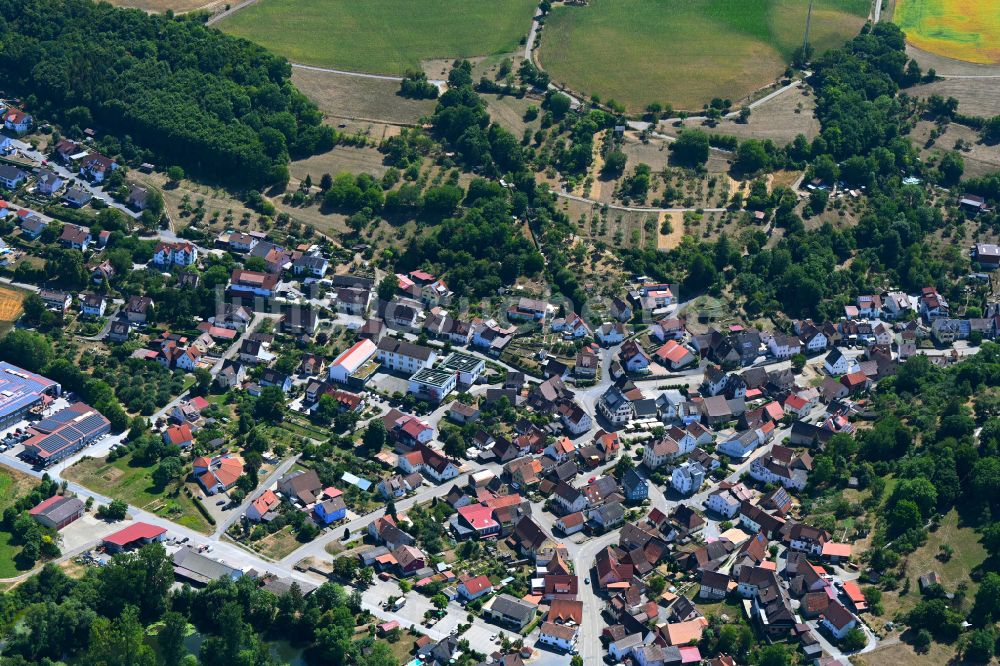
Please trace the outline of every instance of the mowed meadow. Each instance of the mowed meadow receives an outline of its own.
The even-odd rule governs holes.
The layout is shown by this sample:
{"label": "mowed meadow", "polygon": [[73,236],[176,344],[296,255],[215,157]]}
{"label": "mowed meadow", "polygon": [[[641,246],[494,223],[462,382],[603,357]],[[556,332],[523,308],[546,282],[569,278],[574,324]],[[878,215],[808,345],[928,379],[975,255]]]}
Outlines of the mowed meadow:
{"label": "mowed meadow", "polygon": [[979,64],[1000,64],[1000,0],[897,0],[893,19],[907,35],[907,40],[916,47],[937,55]]}
{"label": "mowed meadow", "polygon": [[[579,92],[621,102],[631,111],[639,111],[652,102],[673,104],[676,108],[697,109],[715,97],[737,100],[780,77],[796,48],[802,44],[809,0],[591,0],[587,6],[557,6],[547,19],[538,59],[554,80]],[[840,45],[859,32],[871,8],[870,0],[815,0],[809,40],[818,52]]]}
{"label": "mowed meadow", "polygon": [[260,0],[221,22],[218,27],[227,32],[256,42],[296,63],[368,73],[401,75],[408,69],[419,69],[421,61],[438,58],[458,58],[491,55],[515,50],[521,38],[528,36],[537,0],[364,0]]}

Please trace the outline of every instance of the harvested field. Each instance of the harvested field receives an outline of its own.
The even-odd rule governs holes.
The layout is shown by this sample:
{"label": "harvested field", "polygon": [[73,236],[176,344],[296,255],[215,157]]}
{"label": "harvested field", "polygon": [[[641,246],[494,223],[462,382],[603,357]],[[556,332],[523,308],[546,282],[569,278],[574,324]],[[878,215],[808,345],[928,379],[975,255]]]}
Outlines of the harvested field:
{"label": "harvested field", "polygon": [[298,68],[292,68],[292,82],[317,105],[325,115],[334,119],[336,124],[341,119],[371,120],[399,124],[417,124],[420,118],[433,112],[436,102],[432,100],[413,100],[398,95],[399,83],[390,80],[376,79]]}
{"label": "harvested field", "polygon": [[[335,175],[341,172],[349,172],[354,174],[367,173],[380,178],[388,168],[383,164],[382,155],[373,147],[367,147],[359,148],[347,146],[337,146],[333,150],[301,160],[293,161],[290,165],[290,172],[293,179],[297,181],[304,179],[307,174],[311,175],[314,182],[319,182],[319,178],[325,173]],[[372,130],[381,137],[381,127],[376,127]]]}
{"label": "harvested field", "polygon": [[1000,64],[1000,5],[993,0],[896,0],[893,19],[904,31],[909,42],[922,50],[952,59],[983,64]]}
{"label": "harvested field", "polygon": [[958,151],[965,163],[964,177],[976,177],[1000,170],[1000,146],[995,145],[991,146],[979,143],[979,137],[977,132],[965,126],[951,123],[929,148],[926,144],[935,125],[927,121],[920,121],[910,135],[911,141],[921,150],[921,158],[925,160],[934,154],[955,150],[956,142],[960,140],[968,146],[967,150]]}
{"label": "harvested field", "polygon": [[705,128],[707,132],[733,136],[743,140],[747,139],[772,140],[778,145],[784,145],[793,141],[797,135],[801,134],[811,139],[819,134],[820,124],[814,115],[815,101],[813,94],[800,88],[793,88],[754,108],[747,123],[740,123],[735,120],[726,119],[719,122],[715,127]]}
{"label": "harvested field", "polygon": [[[717,2],[710,0],[593,0],[586,6],[556,6],[547,20],[538,59],[555,80],[583,94],[598,94],[605,100],[613,98],[635,113],[653,102],[670,103],[679,108],[696,109],[715,97],[739,100],[780,77],[795,48],[801,44],[808,3],[797,0],[747,0],[743,2]],[[811,26],[811,41],[818,52],[841,44],[859,31],[871,7],[867,0],[815,0]]]}
{"label": "harvested field", "polygon": [[222,30],[255,41],[295,62],[362,72],[402,75],[407,69],[419,69],[422,61],[434,58],[460,58],[510,52],[528,32],[536,4],[535,0],[425,0],[415,3],[404,0],[370,0],[364,3],[347,0],[260,0],[225,19],[218,25]]}
{"label": "harvested field", "polygon": [[22,312],[22,303],[26,295],[24,291],[7,286],[0,286],[0,334],[6,333],[12,326],[14,322],[19,318]]}
{"label": "harvested field", "polygon": [[[680,243],[684,235],[684,218],[683,214],[678,212],[668,213],[665,212],[660,214],[658,221],[660,231],[658,236],[657,247],[658,250],[668,250],[677,247]],[[662,228],[663,222],[668,219],[670,220],[670,229],[668,233],[663,233]]]}
{"label": "harvested field", "polygon": [[1000,78],[991,79],[985,78],[954,78],[938,80],[932,83],[913,87],[904,91],[908,94],[915,97],[926,98],[936,94],[946,97],[953,97],[959,100],[959,112],[966,115],[986,117],[1000,115]]}

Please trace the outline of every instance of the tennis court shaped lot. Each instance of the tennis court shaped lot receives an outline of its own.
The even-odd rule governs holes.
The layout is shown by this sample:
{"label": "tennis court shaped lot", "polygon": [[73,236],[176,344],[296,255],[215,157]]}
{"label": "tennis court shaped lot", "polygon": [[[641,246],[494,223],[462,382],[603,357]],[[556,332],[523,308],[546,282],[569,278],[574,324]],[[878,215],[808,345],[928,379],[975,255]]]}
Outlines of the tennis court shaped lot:
{"label": "tennis court shaped lot", "polygon": [[462,58],[514,51],[521,38],[527,35],[537,3],[533,0],[368,0],[260,0],[235,13],[217,26],[224,31],[256,42],[296,63],[368,73],[401,75],[408,69],[419,69],[421,61],[437,58]]}
{"label": "tennis court shaped lot", "polygon": [[[613,98],[635,113],[651,103],[669,103],[679,109],[697,110],[715,97],[736,101],[780,77],[803,40],[809,0],[591,0],[587,6],[556,6],[546,21],[539,54],[540,63],[556,81],[586,95],[598,94],[605,101]],[[859,32],[872,6],[869,0],[814,0],[809,39],[817,53],[841,45]]]}

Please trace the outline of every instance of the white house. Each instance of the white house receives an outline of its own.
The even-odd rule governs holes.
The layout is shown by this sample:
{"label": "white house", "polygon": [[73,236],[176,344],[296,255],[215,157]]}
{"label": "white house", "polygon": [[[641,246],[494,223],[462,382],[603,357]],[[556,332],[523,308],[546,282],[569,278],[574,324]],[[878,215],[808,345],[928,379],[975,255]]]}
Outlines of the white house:
{"label": "white house", "polygon": [[850,630],[857,626],[857,618],[849,611],[837,600],[831,600],[826,610],[822,614],[820,622],[834,636],[839,640],[844,638]]}
{"label": "white house", "polygon": [[644,373],[649,371],[650,357],[640,345],[635,340],[631,340],[622,345],[619,354],[622,364],[626,371],[632,373]]}
{"label": "white house", "polygon": [[304,275],[318,278],[322,278],[329,269],[329,262],[326,258],[319,254],[304,254],[293,262],[293,273],[296,275]]}
{"label": "white house", "polygon": [[553,622],[544,622],[540,629],[539,642],[563,651],[568,652],[574,649],[578,636],[579,627],[566,624],[557,624]]}
{"label": "white house", "polygon": [[617,386],[611,385],[602,395],[597,404],[598,411],[610,422],[615,425],[624,425],[633,418],[635,413],[632,401],[627,398]]}
{"label": "white house", "polygon": [[733,518],[738,514],[741,504],[745,501],[749,501],[752,496],[751,491],[741,482],[727,488],[718,490],[710,495],[707,504],[708,509],[728,518]]}
{"label": "white house", "polygon": [[564,338],[576,339],[585,337],[590,334],[590,329],[581,317],[575,313],[570,313],[564,318],[558,318],[552,321],[551,328],[553,332],[562,332]]}
{"label": "white house", "polygon": [[736,459],[744,459],[763,442],[757,430],[746,430],[731,437],[718,446],[718,451]]}
{"label": "white house", "polygon": [[32,116],[20,110],[11,108],[6,110],[3,116],[4,122],[4,127],[8,130],[19,134],[23,134],[29,130],[32,124],[33,120]]}
{"label": "white house", "polygon": [[167,267],[174,265],[184,267],[193,265],[197,261],[198,255],[198,250],[193,244],[185,242],[171,243],[161,241],[157,244],[151,261],[158,266]]}
{"label": "white house", "polygon": [[687,496],[696,492],[700,488],[704,481],[705,473],[704,469],[697,463],[686,461],[672,471],[671,478],[671,484],[674,489],[681,494]]}
{"label": "white house", "polygon": [[626,327],[621,323],[616,321],[604,323],[595,331],[595,337],[603,346],[613,346],[620,343],[625,339],[626,333]]}
{"label": "white house", "polygon": [[829,375],[843,375],[858,371],[859,365],[855,359],[849,358],[838,348],[833,348],[824,359],[824,368]]}
{"label": "white house", "polygon": [[785,359],[795,355],[801,352],[801,342],[797,337],[783,334],[785,333],[775,332],[770,337],[767,344],[769,350],[774,357],[780,359]]}
{"label": "white house", "polygon": [[104,315],[106,307],[106,300],[103,296],[95,294],[84,294],[81,300],[81,311],[83,315],[93,317],[99,317]]}
{"label": "white house", "polygon": [[649,443],[644,447],[643,456],[643,463],[649,470],[654,470],[664,465],[669,461],[679,456],[680,452],[678,443],[669,436],[665,436],[655,442]]}
{"label": "white house", "polygon": [[573,435],[581,435],[589,431],[593,425],[593,421],[589,414],[576,404],[567,402],[558,407],[558,411],[560,415],[560,419],[564,427]]}
{"label": "white house", "polygon": [[378,343],[377,354],[378,361],[386,368],[398,372],[411,375],[417,371],[431,367],[437,359],[437,353],[431,348],[390,337],[385,337]]}
{"label": "white house", "polygon": [[911,297],[902,292],[896,291],[890,291],[883,297],[883,316],[887,319],[896,319],[915,309]]}

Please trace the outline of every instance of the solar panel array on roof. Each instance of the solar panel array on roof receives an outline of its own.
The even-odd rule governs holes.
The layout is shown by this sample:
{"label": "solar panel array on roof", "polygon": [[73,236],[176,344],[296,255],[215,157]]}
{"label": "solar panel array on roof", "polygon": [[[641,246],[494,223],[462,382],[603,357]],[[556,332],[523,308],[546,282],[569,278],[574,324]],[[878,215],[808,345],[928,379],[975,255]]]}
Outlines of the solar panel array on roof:
{"label": "solar panel array on roof", "polygon": [[0,362],[0,421],[6,420],[10,416],[30,407],[39,402],[43,393],[48,393],[54,389],[57,395],[59,391],[59,384],[46,378],[13,365],[6,362]]}
{"label": "solar panel array on roof", "polygon": [[81,401],[61,410],[31,427],[39,433],[25,443],[25,450],[37,458],[53,458],[57,453],[90,441],[99,435],[108,432],[111,424],[101,413]]}

